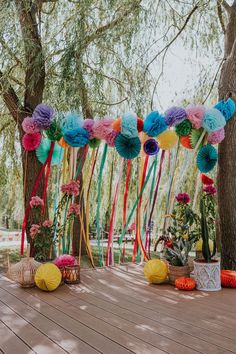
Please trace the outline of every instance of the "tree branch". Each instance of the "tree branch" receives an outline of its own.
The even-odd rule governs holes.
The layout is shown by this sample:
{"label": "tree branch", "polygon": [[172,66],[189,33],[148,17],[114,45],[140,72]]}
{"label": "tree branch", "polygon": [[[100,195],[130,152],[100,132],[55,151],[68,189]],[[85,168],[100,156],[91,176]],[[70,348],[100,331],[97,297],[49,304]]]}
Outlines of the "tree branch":
{"label": "tree branch", "polygon": [[128,100],[128,97],[125,97],[125,98],[117,102],[111,103],[99,101],[92,101],[95,103],[108,106],[113,106],[118,105]]}
{"label": "tree branch", "polygon": [[226,30],[223,17],[222,5],[220,0],[218,0],[217,3],[217,12],[218,18],[223,32],[225,35]]}
{"label": "tree branch", "polygon": [[219,1],[224,8],[227,12],[228,13],[232,12],[231,11],[231,7],[227,2],[226,0],[221,0]]}

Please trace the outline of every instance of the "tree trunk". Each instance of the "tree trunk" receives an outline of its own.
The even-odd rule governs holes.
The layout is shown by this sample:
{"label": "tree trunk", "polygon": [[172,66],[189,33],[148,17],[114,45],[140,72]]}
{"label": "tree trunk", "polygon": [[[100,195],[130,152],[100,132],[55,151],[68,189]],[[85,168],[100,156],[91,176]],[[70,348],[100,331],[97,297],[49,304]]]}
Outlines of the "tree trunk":
{"label": "tree trunk", "polygon": [[[236,165],[235,161],[236,153],[236,115],[227,122],[225,129],[225,138],[219,147],[219,160],[217,184],[218,184],[218,195],[219,217],[219,227],[221,239],[221,251],[222,267],[225,269],[232,269],[236,270]],[[235,24],[236,20],[236,11],[235,6],[232,6],[230,12],[229,19],[225,35],[225,61],[221,71],[219,86],[219,99],[225,99],[230,92],[232,94],[232,98],[236,101],[236,28]]]}

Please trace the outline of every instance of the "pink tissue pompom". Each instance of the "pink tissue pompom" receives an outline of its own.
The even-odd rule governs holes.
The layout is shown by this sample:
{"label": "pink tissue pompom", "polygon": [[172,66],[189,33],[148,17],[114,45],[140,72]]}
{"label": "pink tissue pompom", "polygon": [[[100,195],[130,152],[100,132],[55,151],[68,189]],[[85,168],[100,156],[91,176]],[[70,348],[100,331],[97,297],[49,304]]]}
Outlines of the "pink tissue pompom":
{"label": "pink tissue pompom", "polygon": [[118,134],[119,133],[113,130],[112,130],[108,132],[107,133],[105,140],[106,142],[109,147],[115,147],[115,140]]}
{"label": "pink tissue pompom", "polygon": [[202,126],[202,121],[206,110],[204,106],[202,105],[188,105],[186,109],[187,116],[190,121],[192,124],[193,128],[198,129]]}
{"label": "pink tissue pompom", "polygon": [[34,133],[32,134],[25,134],[22,139],[22,144],[25,150],[27,151],[31,151],[36,150],[39,145],[40,145],[41,139],[41,134],[39,133]]}
{"label": "pink tissue pompom", "polygon": [[57,267],[62,268],[66,266],[72,266],[77,264],[77,262],[75,258],[76,257],[74,257],[70,255],[65,254],[60,256],[55,259],[54,263]]}
{"label": "pink tissue pompom", "polygon": [[37,124],[34,119],[30,117],[26,117],[26,119],[25,117],[22,123],[22,127],[25,133],[31,134],[36,133],[38,133],[40,130],[37,125]]}
{"label": "pink tissue pompom", "polygon": [[82,127],[89,133],[90,139],[94,137],[93,131],[94,121],[93,119],[85,119],[83,122]]}
{"label": "pink tissue pompom", "polygon": [[218,130],[209,134],[208,137],[208,142],[211,144],[218,144],[222,141],[224,140],[225,136],[225,132],[224,128],[222,128]]}
{"label": "pink tissue pompom", "polygon": [[99,138],[97,139],[102,139],[106,140],[106,136],[112,131],[112,124],[114,120],[110,118],[103,118],[105,119],[95,121],[93,127],[93,131],[94,137]]}

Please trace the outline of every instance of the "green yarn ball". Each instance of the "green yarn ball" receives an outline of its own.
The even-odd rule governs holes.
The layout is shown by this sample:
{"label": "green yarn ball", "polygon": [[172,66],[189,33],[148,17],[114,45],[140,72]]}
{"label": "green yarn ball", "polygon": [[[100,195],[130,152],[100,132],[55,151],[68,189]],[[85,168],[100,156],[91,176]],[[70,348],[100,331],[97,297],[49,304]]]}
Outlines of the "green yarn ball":
{"label": "green yarn ball", "polygon": [[191,122],[187,119],[185,120],[176,126],[175,129],[176,134],[180,137],[185,136],[190,134],[192,127],[192,126]]}
{"label": "green yarn ball", "polygon": [[100,139],[94,138],[88,141],[90,142],[88,143],[89,147],[93,148],[94,150],[96,148],[100,145],[101,141]]}
{"label": "green yarn ball", "polygon": [[[190,135],[190,143],[193,149],[195,148],[202,134],[204,129],[202,128],[198,129],[192,129]],[[200,144],[199,149],[203,146],[203,140]]]}
{"label": "green yarn ball", "polygon": [[53,121],[50,126],[48,130],[46,132],[47,137],[52,141],[59,141],[62,137],[63,136],[61,128],[59,124],[55,121]]}

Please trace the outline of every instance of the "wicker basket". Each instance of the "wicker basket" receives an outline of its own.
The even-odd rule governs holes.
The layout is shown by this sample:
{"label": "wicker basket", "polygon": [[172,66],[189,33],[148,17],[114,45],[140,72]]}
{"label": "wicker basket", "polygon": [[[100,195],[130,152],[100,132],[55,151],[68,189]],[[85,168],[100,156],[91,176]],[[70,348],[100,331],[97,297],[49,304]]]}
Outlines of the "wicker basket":
{"label": "wicker basket", "polygon": [[177,278],[184,277],[190,277],[190,270],[189,265],[183,266],[173,266],[169,264],[169,281],[171,285],[175,285],[175,281]]}
{"label": "wicker basket", "polygon": [[74,265],[72,266],[66,266],[65,269],[65,275],[64,279],[65,283],[70,284],[76,284],[80,282],[80,266],[78,265]]}

